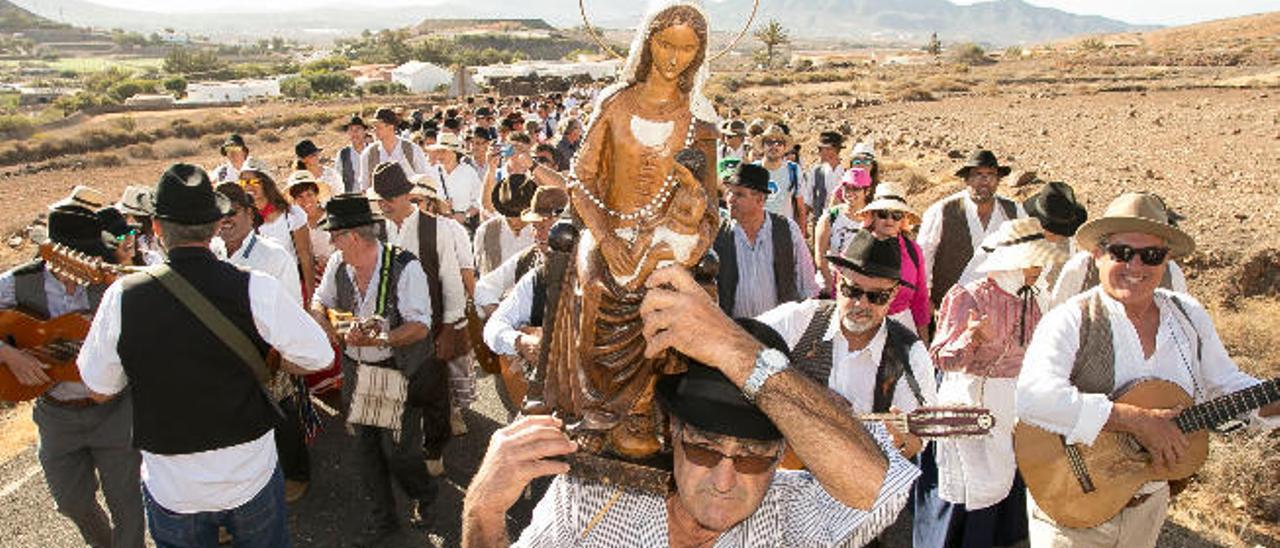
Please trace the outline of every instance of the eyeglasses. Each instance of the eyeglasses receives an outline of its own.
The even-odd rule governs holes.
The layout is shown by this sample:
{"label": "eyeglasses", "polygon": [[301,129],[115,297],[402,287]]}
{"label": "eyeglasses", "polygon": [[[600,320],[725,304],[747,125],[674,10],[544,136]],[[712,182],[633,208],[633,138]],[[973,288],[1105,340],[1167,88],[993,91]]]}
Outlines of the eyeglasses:
{"label": "eyeglasses", "polygon": [[728,455],[704,445],[688,441],[682,435],[680,440],[685,456],[691,463],[704,468],[713,468],[719,465],[722,459],[727,458],[731,460],[735,471],[742,474],[755,475],[767,472],[778,459],[778,455],[767,456],[745,455]]}
{"label": "eyeglasses", "polygon": [[250,186],[261,186],[262,182],[260,179],[252,177],[245,178],[240,178],[237,183],[242,187],[246,188]]}
{"label": "eyeglasses", "polygon": [[856,158],[851,160],[851,165],[856,166],[865,165],[869,165],[873,163],[873,160],[864,158]]}
{"label": "eyeglasses", "polygon": [[887,220],[891,219],[894,221],[900,221],[904,218],[904,213],[899,211],[894,211],[878,210],[874,212],[876,217],[881,220]]}
{"label": "eyeglasses", "polygon": [[871,305],[881,306],[887,304],[893,296],[893,288],[880,291],[872,291],[866,290],[848,282],[843,282],[839,288],[840,292],[844,297],[855,301],[864,296]]}
{"label": "eyeglasses", "polygon": [[781,146],[785,144],[785,140],[764,140],[763,143],[766,147]]}
{"label": "eyeglasses", "polygon": [[1104,248],[1111,257],[1116,261],[1122,263],[1128,263],[1136,254],[1140,259],[1140,261],[1147,266],[1156,266],[1161,265],[1169,252],[1169,248],[1156,246],[1141,248],[1137,248],[1124,244],[1109,244]]}

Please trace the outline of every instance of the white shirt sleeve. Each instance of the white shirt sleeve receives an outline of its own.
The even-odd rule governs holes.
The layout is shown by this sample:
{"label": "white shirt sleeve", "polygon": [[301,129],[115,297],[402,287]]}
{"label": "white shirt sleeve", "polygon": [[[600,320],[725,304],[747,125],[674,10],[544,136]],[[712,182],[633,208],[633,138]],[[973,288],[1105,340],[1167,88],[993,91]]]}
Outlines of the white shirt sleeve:
{"label": "white shirt sleeve", "polygon": [[376,143],[371,143],[360,153],[355,176],[357,184],[356,186],[361,193],[365,189],[369,188],[371,183],[368,179],[371,167],[370,162],[376,161],[372,158],[380,146]]}
{"label": "white shirt sleeve", "polygon": [[[267,273],[274,277],[279,283],[282,290],[301,306],[303,301],[301,284],[297,264],[293,259],[293,255],[283,248],[278,246],[273,246],[268,249],[264,247],[262,252],[271,254],[271,270]],[[258,245],[263,245],[267,241],[259,237]]]}
{"label": "white shirt sleeve", "polygon": [[397,286],[397,296],[399,313],[404,323],[413,322],[421,323],[429,328],[433,327],[432,323],[430,295],[426,276],[419,261],[413,259],[402,271]]}
{"label": "white shirt sleeve", "polygon": [[1064,265],[1052,290],[1050,299],[1049,308],[1054,308],[1062,304],[1075,295],[1081,293],[1091,257],[1089,252],[1081,251],[1070,257]]}
{"label": "white shirt sleeve", "polygon": [[436,245],[438,257],[440,261],[438,274],[440,278],[444,303],[443,314],[443,322],[451,325],[464,317],[467,296],[463,285],[456,242],[460,239],[465,242],[465,236],[460,237],[452,226],[459,224],[451,219],[440,217],[437,227],[443,229],[438,232]]}
{"label": "white shirt sleeve", "polygon": [[519,329],[528,325],[531,317],[534,292],[534,273],[530,272],[521,278],[510,295],[503,299],[494,313],[486,322],[483,332],[484,341],[494,353],[504,355],[516,355],[515,343],[521,333]]}
{"label": "white shirt sleeve", "polygon": [[[911,347],[909,359],[913,375],[919,386],[925,405],[937,405],[937,387],[935,369],[925,345],[918,341]],[[920,404],[916,399],[908,384],[900,381],[895,390],[893,405],[903,412],[908,413],[918,408]]]}
{"label": "white shirt sleeve", "polygon": [[312,302],[317,302],[327,308],[335,308],[337,303],[336,275],[346,275],[341,272],[343,260],[341,251],[335,251],[331,254],[320,281],[315,291]]}
{"label": "white shirt sleeve", "polygon": [[1171,290],[1181,293],[1189,293],[1189,289],[1187,283],[1184,273],[1180,266],[1175,261],[1169,261],[1168,266],[1170,273]]}
{"label": "white shirt sleeve", "polygon": [[505,292],[516,284],[515,273],[517,269],[519,254],[511,256],[497,268],[482,276],[477,283],[473,299],[477,308],[495,304],[499,302]]}
{"label": "white shirt sleeve", "polygon": [[10,309],[16,307],[16,281],[14,271],[10,270],[0,274],[0,309]]}
{"label": "white shirt sleeve", "polygon": [[280,283],[266,273],[251,272],[249,283],[250,307],[258,334],[280,354],[282,358],[306,370],[315,371],[327,368],[333,362],[334,352],[324,331],[302,307],[300,301],[278,298],[281,291]]}
{"label": "white shirt sleeve", "polygon": [[120,335],[121,304],[122,286],[118,280],[110,286],[104,293],[87,336],[81,347],[77,362],[83,382],[92,392],[102,395],[114,395],[123,390],[128,382],[118,352],[117,345]]}
{"label": "white shirt sleeve", "polygon": [[424,173],[429,171],[431,165],[422,148],[415,143],[409,142],[413,157],[411,163],[414,168],[412,171],[416,173]]}
{"label": "white shirt sleeve", "polygon": [[1079,343],[1079,332],[1082,312],[1076,300],[1071,300],[1047,313],[1040,321],[1026,350],[1022,369],[1017,381],[1017,418],[1066,437],[1066,443],[1092,444],[1110,416],[1112,403],[1106,395],[1083,393],[1069,381]]}
{"label": "white shirt sleeve", "polygon": [[454,233],[454,240],[455,252],[458,259],[459,267],[464,270],[468,269],[472,270],[476,270],[476,262],[473,245],[471,240],[468,236],[466,229],[462,224],[452,219],[448,219],[448,224]]}
{"label": "white shirt sleeve", "polygon": [[927,287],[933,287],[932,275],[936,252],[941,238],[941,220],[942,214],[941,201],[927,208],[922,218],[917,241],[923,254],[922,264],[925,265]]}
{"label": "white shirt sleeve", "polygon": [[793,348],[799,341],[821,304],[818,300],[809,299],[804,301],[783,303],[776,307],[759,315],[756,319],[772,328],[782,336],[789,348]]}

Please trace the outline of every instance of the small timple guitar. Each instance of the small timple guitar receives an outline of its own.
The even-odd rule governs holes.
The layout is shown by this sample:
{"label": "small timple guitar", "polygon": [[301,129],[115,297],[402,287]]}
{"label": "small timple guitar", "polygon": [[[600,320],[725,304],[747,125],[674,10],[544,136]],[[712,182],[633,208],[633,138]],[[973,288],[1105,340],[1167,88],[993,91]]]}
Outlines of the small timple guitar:
{"label": "small timple guitar", "polygon": [[1064,527],[1091,528],[1119,514],[1143,485],[1152,481],[1178,480],[1190,477],[1202,466],[1208,455],[1208,430],[1232,420],[1239,415],[1280,400],[1280,379],[1275,379],[1196,405],[1181,387],[1168,381],[1150,380],[1139,382],[1123,391],[1114,401],[1151,409],[1185,408],[1173,421],[1185,435],[1190,445],[1177,465],[1169,469],[1156,469],[1149,454],[1131,434],[1102,431],[1091,446],[1076,444],[1066,445],[1062,436],[1023,422],[1015,426],[1014,443],[1018,467],[1039,508]]}
{"label": "small timple guitar", "polygon": [[39,257],[44,260],[49,271],[53,273],[82,285],[106,285],[111,283],[120,276],[141,270],[137,267],[123,266],[108,263],[101,258],[88,255],[74,250],[61,244],[49,242],[39,245]]}
{"label": "small timple guitar", "polygon": [[[973,407],[955,407],[921,407],[909,413],[877,413],[856,415],[864,423],[887,423],[899,432],[906,432],[924,439],[977,437],[988,435],[995,424],[995,419],[988,409]],[[779,466],[786,469],[804,469],[803,463],[788,447]]]}
{"label": "small timple guitar", "polygon": [[13,310],[0,311],[0,340],[29,354],[48,367],[45,372],[53,381],[39,385],[23,385],[5,364],[0,364],[0,400],[12,402],[31,400],[42,394],[58,382],[79,381],[80,375],[75,361],[83,340],[87,335],[91,321],[79,314],[68,314],[46,321],[41,321],[21,312]]}

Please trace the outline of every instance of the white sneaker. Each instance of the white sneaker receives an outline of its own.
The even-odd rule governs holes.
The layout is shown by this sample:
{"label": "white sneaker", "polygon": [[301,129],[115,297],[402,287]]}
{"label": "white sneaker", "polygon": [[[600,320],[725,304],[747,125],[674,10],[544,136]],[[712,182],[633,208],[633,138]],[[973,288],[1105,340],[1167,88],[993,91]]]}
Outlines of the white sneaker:
{"label": "white sneaker", "polygon": [[461,409],[456,407],[451,410],[450,422],[452,435],[456,437],[462,436],[468,434],[468,428]]}
{"label": "white sneaker", "polygon": [[442,458],[430,459],[426,460],[429,476],[436,477],[443,475],[444,471],[443,459]]}

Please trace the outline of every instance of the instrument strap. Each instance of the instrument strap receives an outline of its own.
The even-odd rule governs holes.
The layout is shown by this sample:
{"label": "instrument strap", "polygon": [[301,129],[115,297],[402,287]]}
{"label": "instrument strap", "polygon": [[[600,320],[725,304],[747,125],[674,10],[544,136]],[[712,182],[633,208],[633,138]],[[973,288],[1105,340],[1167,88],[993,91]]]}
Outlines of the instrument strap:
{"label": "instrument strap", "polygon": [[379,280],[377,298],[375,305],[375,315],[379,317],[385,317],[385,313],[389,289],[389,284],[391,269],[391,263],[394,257],[395,250],[394,246],[386,245],[384,247],[381,266],[379,274]]}
{"label": "instrument strap", "polygon": [[258,381],[259,388],[273,408],[280,416],[284,416],[276,401],[267,391],[266,384],[270,378],[264,358],[243,331],[238,328],[202,294],[183,277],[165,263],[145,270],[146,274],[156,280],[190,311],[225,345],[235,353]]}

